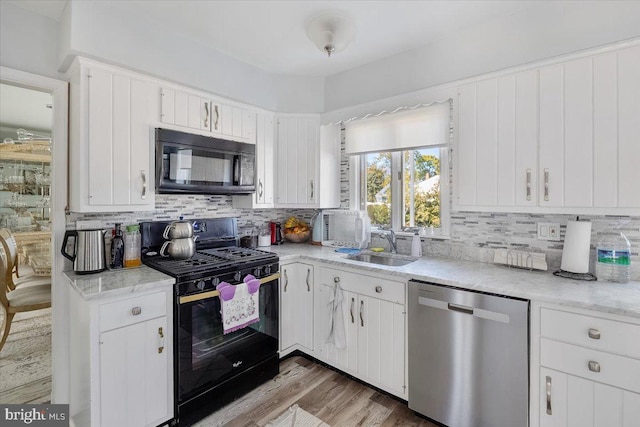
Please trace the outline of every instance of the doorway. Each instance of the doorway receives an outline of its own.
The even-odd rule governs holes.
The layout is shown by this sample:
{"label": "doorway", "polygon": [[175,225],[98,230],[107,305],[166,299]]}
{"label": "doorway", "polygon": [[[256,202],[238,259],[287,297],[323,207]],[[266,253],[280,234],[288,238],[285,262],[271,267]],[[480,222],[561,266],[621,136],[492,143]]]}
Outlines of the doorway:
{"label": "doorway", "polygon": [[[0,353],[0,403],[68,403],[68,353],[67,285],[61,280],[62,262],[55,249],[61,244],[65,228],[65,214],[67,179],[67,145],[68,83],[0,66],[0,227],[9,229],[15,238],[18,248],[19,271],[39,277],[51,277],[51,308],[15,314],[6,342]],[[0,306],[0,317],[5,314]]]}

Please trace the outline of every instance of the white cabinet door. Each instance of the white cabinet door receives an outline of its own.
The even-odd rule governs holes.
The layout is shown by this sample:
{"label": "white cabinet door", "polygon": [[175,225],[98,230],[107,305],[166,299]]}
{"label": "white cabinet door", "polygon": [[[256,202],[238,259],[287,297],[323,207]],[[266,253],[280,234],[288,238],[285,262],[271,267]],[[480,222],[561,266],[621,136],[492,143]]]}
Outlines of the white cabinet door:
{"label": "white cabinet door", "polygon": [[[340,175],[329,176],[334,169],[328,167],[324,170],[318,170],[321,164],[319,143],[320,129],[318,117],[280,117],[277,122],[276,161],[276,203],[284,207],[318,207],[320,198],[319,176],[327,177],[327,183],[331,177],[336,183]],[[332,160],[339,160],[334,153]]]}
{"label": "white cabinet door", "polygon": [[[272,208],[274,205],[274,141],[275,137],[274,132],[274,115],[261,113],[256,114],[252,112],[246,111],[245,114],[247,124],[243,125],[243,129],[250,128],[247,134],[250,138],[253,132],[253,140],[256,145],[255,149],[256,169],[256,192],[250,195],[233,196],[233,206],[236,208],[249,208],[253,209],[258,208]],[[252,129],[248,126],[249,118],[253,116],[255,124]]]}
{"label": "white cabinet door", "polygon": [[346,372],[354,375],[358,373],[358,322],[357,314],[358,294],[343,290],[343,298],[342,311],[345,329],[345,347],[341,349],[337,349],[334,345],[327,342],[329,335],[331,322],[330,301],[333,291],[332,286],[327,286],[323,283],[318,285],[315,290],[314,312],[315,322],[314,334],[315,340],[314,353],[323,361]]}
{"label": "white cabinet door", "polygon": [[313,296],[314,292],[313,280],[314,274],[312,265],[303,263],[294,263],[281,266],[281,326],[280,349],[284,350],[297,344],[311,351],[313,350]]}
{"label": "white cabinet door", "polygon": [[359,324],[358,339],[358,373],[360,377],[371,382],[392,390],[400,394],[404,394],[404,371],[405,363],[404,359],[405,325],[404,306],[370,297],[359,295],[358,306],[358,319]]}
{"label": "white cabinet door", "polygon": [[537,206],[537,167],[538,161],[537,152],[538,130],[538,96],[537,71],[533,70],[516,74],[516,88],[515,111],[516,120],[515,127],[515,200],[516,206]]}
{"label": "white cabinet door", "polygon": [[539,79],[540,90],[539,98],[540,108],[539,161],[540,177],[539,184],[542,194],[540,205],[557,207],[563,205],[564,181],[563,167],[564,163],[564,79],[563,66],[559,64],[541,69]]}
{"label": "white cabinet door", "polygon": [[640,394],[546,368],[540,368],[540,427],[628,427],[635,426],[640,418]]}
{"label": "white cabinet door", "polygon": [[283,351],[295,345],[296,341],[295,317],[296,311],[296,306],[295,283],[297,270],[293,264],[281,266],[280,301],[280,350]]}
{"label": "white cabinet door", "polygon": [[101,410],[100,417],[102,426],[155,426],[170,417],[170,385],[169,378],[172,361],[168,361],[166,347],[167,343],[161,335],[165,334],[168,327],[166,317],[162,317],[102,333],[100,337],[100,382]]}
{"label": "white cabinet door", "polygon": [[154,209],[155,205],[152,150],[153,138],[152,115],[158,111],[160,100],[158,96],[159,91],[153,83],[127,73],[121,73],[114,69],[83,65],[76,62],[72,77],[70,132],[70,161],[77,166],[70,167],[70,182],[69,201],[71,212],[86,212],[138,211]]}
{"label": "white cabinet door", "polygon": [[494,207],[537,206],[537,134],[538,126],[537,71],[530,71],[474,83],[458,88],[458,134],[456,158],[457,205],[461,207]]}

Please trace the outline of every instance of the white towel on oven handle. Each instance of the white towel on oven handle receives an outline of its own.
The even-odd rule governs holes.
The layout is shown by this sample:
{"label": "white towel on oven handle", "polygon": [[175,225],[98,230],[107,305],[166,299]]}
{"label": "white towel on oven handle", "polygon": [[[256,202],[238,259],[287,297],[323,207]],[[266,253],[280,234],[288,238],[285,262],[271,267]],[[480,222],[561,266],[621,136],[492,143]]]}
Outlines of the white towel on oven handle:
{"label": "white towel on oven handle", "polygon": [[259,321],[259,293],[260,281],[250,274],[244,278],[244,282],[234,286],[226,282],[221,282],[216,288],[220,293],[221,306],[223,326],[223,334],[227,334],[243,328]]}
{"label": "white towel on oven handle", "polygon": [[342,349],[346,347],[346,336],[344,320],[343,307],[344,296],[343,291],[339,283],[335,281],[328,304],[329,316],[329,334],[326,342],[334,345],[336,349]]}

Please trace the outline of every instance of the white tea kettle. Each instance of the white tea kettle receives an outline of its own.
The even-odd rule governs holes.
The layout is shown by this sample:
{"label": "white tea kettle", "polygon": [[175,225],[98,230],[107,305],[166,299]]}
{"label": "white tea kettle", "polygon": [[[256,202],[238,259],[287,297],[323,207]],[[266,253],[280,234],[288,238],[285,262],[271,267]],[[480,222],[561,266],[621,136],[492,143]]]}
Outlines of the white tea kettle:
{"label": "white tea kettle", "polygon": [[[73,267],[75,273],[82,274],[87,274],[100,272],[106,270],[106,260],[104,230],[100,229],[95,229],[91,230],[66,230],[61,251],[62,255],[73,262]],[[69,238],[73,238],[73,253],[67,252]]]}

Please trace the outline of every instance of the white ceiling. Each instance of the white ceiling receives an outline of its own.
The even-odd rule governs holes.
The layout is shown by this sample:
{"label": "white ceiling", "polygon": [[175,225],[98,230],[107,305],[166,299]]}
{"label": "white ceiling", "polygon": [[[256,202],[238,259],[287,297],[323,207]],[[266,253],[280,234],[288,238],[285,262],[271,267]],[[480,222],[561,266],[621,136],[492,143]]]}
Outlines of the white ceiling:
{"label": "white ceiling", "polygon": [[[334,74],[431,43],[461,29],[493,19],[505,18],[512,14],[525,12],[531,8],[548,10],[550,14],[561,9],[585,7],[583,2],[563,1],[375,1],[263,1],[163,0],[134,0],[126,1],[100,0],[110,2],[112,7],[143,20],[151,20],[171,31],[181,33],[205,45],[269,72],[286,75],[325,76]],[[353,17],[357,30],[355,40],[344,50],[329,58],[316,48],[306,35],[305,22],[319,13],[332,10],[341,11]],[[30,0],[12,1],[10,2],[58,20],[66,4],[65,0],[34,1]]]}

